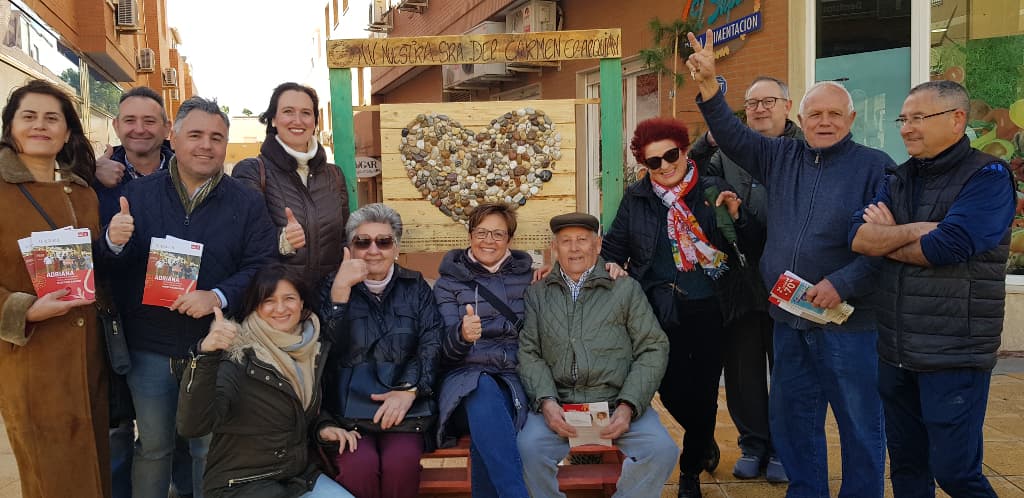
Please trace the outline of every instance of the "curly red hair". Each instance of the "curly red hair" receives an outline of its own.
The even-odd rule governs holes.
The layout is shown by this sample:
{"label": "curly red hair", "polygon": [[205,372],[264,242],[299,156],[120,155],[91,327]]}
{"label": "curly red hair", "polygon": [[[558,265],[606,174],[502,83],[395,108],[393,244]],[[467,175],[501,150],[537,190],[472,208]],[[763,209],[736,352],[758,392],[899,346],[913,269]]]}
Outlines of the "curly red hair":
{"label": "curly red hair", "polygon": [[670,118],[650,118],[639,123],[630,142],[630,149],[637,162],[642,165],[645,159],[644,148],[651,143],[666,139],[671,140],[685,153],[690,144],[688,130],[685,124],[678,120]]}

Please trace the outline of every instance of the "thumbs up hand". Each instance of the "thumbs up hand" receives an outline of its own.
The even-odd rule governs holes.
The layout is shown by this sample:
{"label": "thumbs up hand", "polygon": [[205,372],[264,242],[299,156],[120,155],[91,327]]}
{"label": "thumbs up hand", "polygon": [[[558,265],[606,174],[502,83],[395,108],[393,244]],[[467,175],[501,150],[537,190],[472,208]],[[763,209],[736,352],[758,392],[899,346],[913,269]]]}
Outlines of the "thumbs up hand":
{"label": "thumbs up hand", "polygon": [[466,307],[466,315],[463,317],[461,331],[461,335],[463,340],[470,343],[474,343],[479,340],[482,334],[482,326],[480,317],[475,312],[473,305],[467,304]]}
{"label": "thumbs up hand", "polygon": [[120,183],[124,175],[125,166],[119,162],[111,160],[113,149],[108,143],[103,154],[96,159],[96,166],[95,177],[101,184],[108,188],[114,188]]}
{"label": "thumbs up hand", "polygon": [[215,318],[208,334],[203,340],[200,345],[200,353],[210,353],[226,349],[230,347],[234,341],[237,335],[237,325],[225,319],[220,308],[216,306],[212,308]]}
{"label": "thumbs up hand", "polygon": [[129,204],[126,198],[122,196],[119,200],[120,204],[120,211],[112,217],[107,230],[107,234],[111,242],[118,246],[123,246],[129,241],[134,231],[134,220],[130,212]]}
{"label": "thumbs up hand", "polygon": [[352,287],[365,280],[368,275],[368,268],[364,260],[352,258],[349,247],[343,248],[343,258],[331,289],[331,297],[333,302],[338,303],[343,303],[347,302]]}
{"label": "thumbs up hand", "polygon": [[285,212],[287,223],[284,229],[284,236],[288,243],[295,249],[300,249],[306,245],[306,241],[304,231],[302,226],[295,217],[293,212],[290,208],[286,207]]}

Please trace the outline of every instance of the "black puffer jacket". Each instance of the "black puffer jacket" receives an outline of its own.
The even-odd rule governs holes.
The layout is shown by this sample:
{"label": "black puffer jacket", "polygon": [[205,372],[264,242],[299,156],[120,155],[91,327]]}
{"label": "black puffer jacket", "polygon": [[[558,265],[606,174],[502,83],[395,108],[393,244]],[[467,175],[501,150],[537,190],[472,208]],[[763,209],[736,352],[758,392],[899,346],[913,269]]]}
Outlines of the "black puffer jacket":
{"label": "black puffer jacket", "polygon": [[[509,390],[516,411],[515,424],[520,430],[525,423],[528,403],[517,372],[519,328],[488,301],[478,287],[486,287],[515,313],[520,324],[525,314],[524,295],[532,280],[532,259],[528,253],[514,249],[496,273],[492,273],[476,262],[470,260],[466,249],[455,249],[446,254],[439,268],[440,276],[434,287],[434,292],[445,326],[441,341],[442,366],[447,370],[440,389],[439,401],[440,409],[438,445],[442,447],[453,445],[459,433],[448,426],[451,417],[464,398],[476,389],[480,375],[485,372],[498,380]],[[461,326],[467,303],[475,306],[475,314],[481,317],[482,337],[474,343],[464,342],[461,337]]]}
{"label": "black puffer jacket", "polygon": [[311,490],[320,472],[310,454],[316,447],[315,430],[321,402],[320,380],[327,357],[327,343],[323,342],[316,358],[314,396],[308,408],[304,409],[295,391],[284,377],[254,349],[255,339],[240,328],[239,338],[233,347],[223,353],[194,355],[182,380],[177,413],[177,430],[183,437],[200,437],[213,432],[203,483],[204,494],[211,498],[294,498]]}
{"label": "black puffer jacket", "polygon": [[[649,272],[659,239],[667,237],[667,219],[668,209],[654,192],[650,178],[646,177],[629,186],[620,204],[615,218],[602,243],[601,256],[607,260],[625,266],[631,276],[639,281],[647,293],[651,295],[651,276]],[[719,230],[714,207],[705,202],[704,191],[710,187],[716,187],[721,191],[735,191],[719,177],[699,177],[700,184],[691,190],[684,199],[711,244],[728,255],[727,265],[731,268],[720,278],[711,283],[720,302],[725,324],[758,306],[757,297],[751,296],[736,300],[738,294],[730,290],[741,286],[745,287],[742,272],[738,271],[739,259],[734,249]],[[741,206],[741,215],[734,223],[737,232],[739,248],[750,262],[760,257],[764,237],[762,225]],[[652,301],[657,315],[659,302]]]}
{"label": "black puffer jacket", "polygon": [[436,404],[433,400],[438,364],[439,337],[444,326],[431,289],[419,272],[412,271],[395,264],[394,274],[379,299],[371,294],[365,284],[361,283],[352,288],[348,303],[333,303],[329,295],[336,273],[327,276],[321,291],[321,316],[324,326],[324,335],[334,344],[324,381],[325,410],[345,426],[342,416],[349,394],[349,384],[354,366],[368,361],[367,351],[376,340],[371,359],[381,363],[396,363],[404,366],[396,372],[394,379],[381,379],[395,386],[408,384],[417,387],[417,396],[431,399],[432,414],[437,414]]}
{"label": "black puffer jacket", "polygon": [[264,192],[268,210],[279,236],[287,221],[284,208],[290,208],[305,231],[306,247],[297,250],[294,255],[279,255],[281,262],[301,272],[308,285],[315,288],[327,274],[337,269],[341,261],[345,239],[344,228],[349,215],[348,196],[344,177],[335,165],[328,163],[324,148],[319,145],[316,155],[308,162],[309,172],[306,186],[302,183],[297,172],[297,161],[285,151],[275,137],[269,135],[260,148],[265,167],[265,181],[261,181],[259,164],[256,158],[245,159],[234,166],[231,175]]}

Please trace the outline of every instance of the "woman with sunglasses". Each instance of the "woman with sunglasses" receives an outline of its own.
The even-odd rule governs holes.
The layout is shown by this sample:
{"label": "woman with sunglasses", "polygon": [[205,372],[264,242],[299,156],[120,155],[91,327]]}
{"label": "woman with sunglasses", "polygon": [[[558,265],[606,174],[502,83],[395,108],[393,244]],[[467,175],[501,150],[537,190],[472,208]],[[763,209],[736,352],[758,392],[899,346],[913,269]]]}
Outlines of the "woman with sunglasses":
{"label": "woman with sunglasses", "polygon": [[321,293],[321,315],[327,336],[333,344],[325,378],[325,411],[332,420],[327,424],[358,432],[361,437],[354,451],[334,452],[337,473],[335,479],[359,498],[414,498],[418,495],[421,457],[426,444],[433,446],[429,433],[437,412],[433,396],[438,359],[439,339],[443,324],[430,287],[419,273],[396,264],[403,228],[399,213],[380,203],[367,205],[352,213],[346,225],[349,243],[338,271],[327,277]]}
{"label": "woman with sunglasses", "polygon": [[440,420],[437,441],[441,447],[452,446],[460,434],[471,432],[472,496],[482,498],[528,498],[516,438],[526,419],[528,402],[516,371],[519,331],[525,309],[523,296],[532,279],[532,259],[527,252],[508,249],[517,227],[516,213],[510,205],[485,203],[477,207],[468,219],[470,248],[452,250],[446,254],[439,268],[440,276],[433,289],[446,326],[441,341],[441,362],[447,372],[439,390]]}
{"label": "woman with sunglasses", "polygon": [[[622,266],[641,283],[658,318],[670,341],[669,365],[659,388],[662,403],[685,431],[680,462],[679,497],[700,497],[699,475],[706,467],[706,457],[712,444],[716,414],[719,379],[722,369],[723,311],[731,306],[721,299],[727,295],[724,291],[737,272],[731,269],[743,264],[740,249],[752,258],[758,247],[744,247],[742,242],[760,240],[761,227],[753,216],[745,214],[740,201],[730,187],[717,177],[700,178],[696,165],[685,156],[690,142],[686,125],[674,119],[654,118],[639,123],[629,146],[636,160],[647,168],[647,175],[627,188],[611,227],[603,241],[601,255],[607,260]],[[733,244],[723,234],[716,215],[716,206],[725,206],[739,236],[739,246]]]}
{"label": "woman with sunglasses", "polygon": [[266,124],[266,135],[257,157],[240,161],[232,170],[231,174],[263,192],[271,219],[278,228],[279,261],[300,272],[310,287],[317,288],[326,275],[338,267],[344,244],[344,228],[349,212],[347,187],[344,177],[336,166],[329,163],[325,149],[317,140],[319,96],[312,88],[293,82],[279,84],[273,91],[267,109],[260,114],[259,121]]}

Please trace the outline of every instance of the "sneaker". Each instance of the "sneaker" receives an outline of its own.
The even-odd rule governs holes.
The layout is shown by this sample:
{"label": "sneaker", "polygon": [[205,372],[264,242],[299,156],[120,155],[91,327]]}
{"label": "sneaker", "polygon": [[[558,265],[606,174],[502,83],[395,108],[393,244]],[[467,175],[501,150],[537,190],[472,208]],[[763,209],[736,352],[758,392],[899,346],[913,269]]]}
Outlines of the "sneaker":
{"label": "sneaker", "polygon": [[757,478],[760,474],[762,460],[758,457],[744,453],[737,461],[732,472],[735,477],[741,479],[752,479]]}
{"label": "sneaker", "polygon": [[769,460],[766,469],[766,478],[768,482],[779,483],[785,483],[789,482],[784,466],[778,458],[773,456]]}
{"label": "sneaker", "polygon": [[699,475],[684,474],[680,474],[679,481],[679,486],[677,498],[702,498],[702,496],[699,479]]}
{"label": "sneaker", "polygon": [[704,458],[704,462],[703,467],[708,473],[712,473],[717,467],[720,461],[720,449],[716,442],[712,437],[711,444],[708,448]]}

